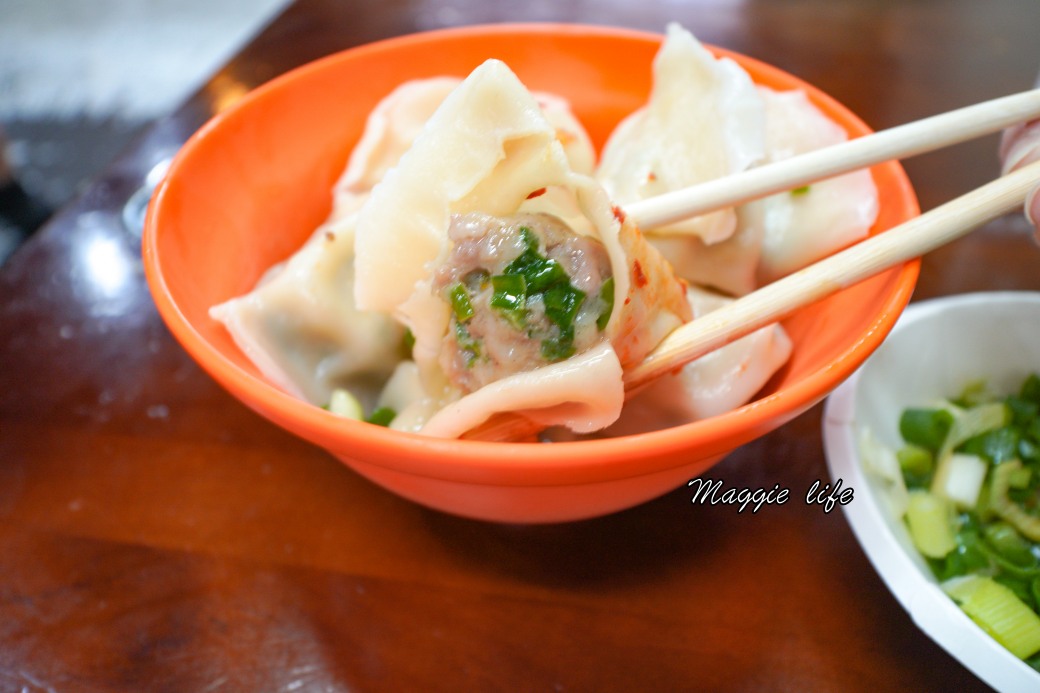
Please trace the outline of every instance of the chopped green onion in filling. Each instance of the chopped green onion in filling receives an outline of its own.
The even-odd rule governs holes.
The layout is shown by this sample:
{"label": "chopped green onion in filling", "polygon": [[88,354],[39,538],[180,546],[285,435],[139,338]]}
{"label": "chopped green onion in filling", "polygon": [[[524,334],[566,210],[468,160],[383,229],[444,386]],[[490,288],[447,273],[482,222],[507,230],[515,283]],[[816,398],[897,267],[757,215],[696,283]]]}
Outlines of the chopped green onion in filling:
{"label": "chopped green onion in filling", "polygon": [[521,237],[526,249],[537,251],[540,244],[536,235],[528,226],[521,226],[519,230]]}
{"label": "chopped green onion in filling", "polygon": [[459,323],[463,323],[471,319],[475,314],[467,288],[463,283],[459,282],[452,286],[449,291],[450,302],[456,319]]}
{"label": "chopped green onion in filling", "polygon": [[559,337],[553,338],[549,338],[542,341],[541,348],[542,355],[547,361],[554,362],[566,359],[575,354],[573,326],[566,328],[561,328]]}
{"label": "chopped green onion in filling", "polygon": [[520,232],[526,249],[505,267],[503,274],[492,277],[493,295],[490,303],[515,327],[521,327],[526,323],[520,319],[525,306],[530,304],[533,298],[540,296],[546,317],[557,329],[558,333],[542,340],[541,352],[546,361],[557,362],[575,354],[574,339],[574,321],[587,295],[574,286],[564,268],[556,261],[541,254],[538,249],[538,238],[526,227],[521,227]]}
{"label": "chopped green onion in filling", "polygon": [[569,278],[562,266],[554,260],[543,256],[536,250],[528,247],[522,254],[507,265],[504,271],[504,275],[520,275],[525,277],[530,293],[541,293],[553,285],[561,283],[569,283]]}
{"label": "chopped green onion in filling", "polygon": [[466,360],[466,367],[469,368],[482,356],[482,350],[480,340],[473,337],[463,322],[456,322],[455,327],[455,331],[456,341]]}
{"label": "chopped green onion in filling", "polygon": [[577,313],[585,298],[585,293],[575,288],[569,282],[565,284],[557,284],[547,289],[543,295],[543,299],[547,317],[562,330],[572,327]]}
{"label": "chopped green onion in filling", "polygon": [[519,329],[523,327],[526,323],[527,312],[526,308],[527,294],[527,284],[523,275],[497,275],[491,277],[492,295],[489,305],[510,322],[513,327]]}

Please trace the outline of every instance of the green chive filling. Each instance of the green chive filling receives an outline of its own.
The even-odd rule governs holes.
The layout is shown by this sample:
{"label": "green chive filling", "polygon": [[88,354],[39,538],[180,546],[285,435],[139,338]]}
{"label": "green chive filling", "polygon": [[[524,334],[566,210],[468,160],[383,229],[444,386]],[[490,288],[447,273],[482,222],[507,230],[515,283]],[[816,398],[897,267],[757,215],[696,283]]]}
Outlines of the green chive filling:
{"label": "green chive filling", "polygon": [[566,328],[561,328],[559,336],[555,338],[549,338],[542,341],[541,348],[542,357],[551,362],[559,361],[571,357],[575,352],[575,348],[573,344],[574,337],[573,326]]}
{"label": "green chive filling", "polygon": [[525,278],[521,275],[497,275],[491,278],[493,293],[490,303],[491,307],[507,310],[521,310],[525,308],[526,304],[527,284]]}
{"label": "green chive filling", "polygon": [[572,327],[578,311],[585,298],[585,294],[568,283],[563,285],[556,285],[551,287],[544,292],[543,297],[546,313],[550,320],[562,329]]}
{"label": "green chive filling", "polygon": [[463,322],[456,322],[455,327],[456,340],[461,350],[464,354],[466,358],[466,367],[469,368],[473,366],[476,360],[480,358],[482,353],[480,341],[472,336]]}
{"label": "green chive filling", "polygon": [[521,275],[497,275],[491,278],[492,294],[490,301],[490,306],[500,313],[515,329],[521,329],[526,323],[527,312],[526,308],[527,290],[526,279]]}
{"label": "green chive filling", "polygon": [[[574,342],[575,320],[587,297],[585,293],[573,285],[565,269],[556,261],[540,253],[538,236],[528,227],[523,226],[518,229],[525,249],[503,269],[502,274],[491,276],[483,269],[471,271],[447,291],[456,324],[456,341],[466,354],[468,367],[481,356],[480,341],[471,335],[465,325],[475,314],[471,298],[490,286],[489,306],[516,330],[528,330],[528,336],[533,336],[528,322],[531,303],[540,299],[546,317],[557,329],[557,334],[543,339],[541,345],[542,357],[551,362],[557,362],[575,354]],[[614,281],[612,277],[605,281],[599,293],[599,301],[602,307],[596,321],[599,331],[605,329],[614,306]]]}
{"label": "green chive filling", "polygon": [[470,300],[469,294],[464,284],[460,282],[452,286],[449,292],[450,301],[456,320],[460,323],[464,323],[473,317],[475,312]]}

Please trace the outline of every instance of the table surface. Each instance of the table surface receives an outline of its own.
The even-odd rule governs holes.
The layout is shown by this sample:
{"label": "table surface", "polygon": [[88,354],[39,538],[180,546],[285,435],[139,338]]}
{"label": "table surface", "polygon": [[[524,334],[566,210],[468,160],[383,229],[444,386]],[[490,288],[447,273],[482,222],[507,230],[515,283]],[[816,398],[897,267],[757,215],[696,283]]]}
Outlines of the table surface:
{"label": "table surface", "polygon": [[[702,40],[766,60],[824,88],[878,129],[1029,87],[1040,64],[1040,5],[1033,0],[980,3],[975,0],[730,0],[489,3],[473,0],[300,0],[272,23],[178,110],[154,126],[0,270],[0,691],[411,690],[972,690],[986,687],[918,630],[872,570],[841,513],[798,502],[741,515],[731,506],[693,506],[686,488],[613,516],[562,525],[504,526],[450,517],[397,498],[357,476],[325,453],[291,437],[238,404],[202,373],[170,337],[154,309],[143,278],[137,239],[123,226],[123,208],[154,164],[168,156],[221,105],[281,72],[325,54],[383,37],[463,23],[529,20],[605,23],[659,31],[674,18]],[[926,257],[914,300],[976,290],[1040,290],[1040,251],[1031,244],[1026,223],[1016,213]],[[729,486],[804,489],[826,476],[819,405],[781,429],[739,449],[712,472]],[[925,209],[989,180],[997,173],[995,137],[909,160],[906,166]]]}

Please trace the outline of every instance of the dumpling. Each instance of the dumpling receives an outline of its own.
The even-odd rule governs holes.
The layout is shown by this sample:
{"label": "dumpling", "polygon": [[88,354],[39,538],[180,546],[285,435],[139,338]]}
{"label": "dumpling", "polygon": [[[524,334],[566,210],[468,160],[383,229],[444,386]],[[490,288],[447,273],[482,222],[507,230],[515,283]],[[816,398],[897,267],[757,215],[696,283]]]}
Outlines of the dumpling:
{"label": "dumpling", "polygon": [[[792,348],[791,340],[780,325],[769,325],[689,363],[677,373],[663,376],[636,394],[627,404],[619,420],[604,432],[608,435],[624,435],[655,430],[715,416],[737,408],[750,400],[789,359]],[[733,301],[733,299],[696,288],[690,288],[688,296],[696,319]]]}
{"label": "dumpling", "polygon": [[402,354],[403,328],[386,315],[358,310],[353,301],[354,272],[353,253],[355,216],[374,186],[411,143],[435,109],[460,80],[446,77],[415,81],[400,86],[381,101],[372,112],[344,170],[333,189],[333,208],[328,218],[290,259],[269,269],[251,292],[210,308],[210,315],[224,324],[241,350],[249,357],[265,377],[284,390],[316,405],[327,405],[334,389],[345,388],[358,393],[376,389],[393,371]]}
{"label": "dumpling", "polygon": [[210,315],[224,324],[241,350],[271,382],[288,392],[319,406],[326,405],[337,387],[362,392],[376,387],[391,374],[402,354],[403,328],[386,315],[358,310],[352,299],[354,281],[352,216],[336,222],[336,230],[321,228],[289,260],[270,269],[252,291],[211,308]]}
{"label": "dumpling", "polygon": [[[764,155],[764,105],[750,77],[738,64],[727,58],[717,59],[688,32],[672,23],[653,64],[653,88],[648,103],[619,124],[604,146],[597,176],[616,203],[624,205],[708,180],[739,172],[760,161]],[[656,234],[677,234],[696,237],[709,245],[728,239],[737,229],[737,219],[734,209],[725,209],[652,230]]]}
{"label": "dumpling", "polygon": [[[771,196],[760,201],[764,206],[761,255],[757,277],[759,283],[764,284],[784,276],[867,236],[878,215],[877,189],[869,170],[859,170],[818,182],[804,188]],[[776,161],[847,140],[847,133],[812,104],[803,91],[778,92],[763,87],[760,91],[766,105],[768,161]]]}
{"label": "dumpling", "polygon": [[660,235],[648,231],[647,238],[670,262],[678,275],[696,285],[714,290],[730,296],[743,296],[758,287],[758,275],[765,227],[769,206],[761,199],[735,208],[737,227],[735,233],[724,241],[709,244],[697,237],[666,234]]}
{"label": "dumpling", "polygon": [[443,103],[396,167],[388,172],[359,213],[356,238],[356,302],[360,308],[392,314],[414,334],[413,356],[423,395],[407,406],[392,425],[448,437],[462,435],[497,412],[518,411],[544,425],[561,424],[578,431],[597,430],[617,419],[624,399],[621,369],[642,359],[666,334],[691,316],[683,284],[591,177],[574,172],[553,124],[548,121],[538,102],[503,63],[491,59],[476,69]]}
{"label": "dumpling", "polygon": [[446,76],[405,82],[382,99],[368,116],[363,134],[352,151],[346,167],[333,188],[334,209],[330,221],[344,218],[358,210],[370,191],[397,162],[419,134],[429,118],[444,99],[461,82],[459,78]]}
{"label": "dumpling", "polygon": [[[690,34],[672,25],[655,61],[654,82],[649,104],[621,124],[609,139],[596,177],[624,204],[846,140],[845,130],[830,120],[800,91],[780,92],[753,85],[747,73],[732,61],[714,59]],[[783,193],[700,217],[692,222],[710,225],[711,231],[683,235],[681,226],[643,229],[649,238],[686,281],[738,297],[814,261],[865,236],[877,216],[877,194],[869,171],[856,171],[789,193]],[[685,175],[662,176],[658,171],[687,162],[691,168]],[[729,167],[707,163],[729,160]]]}
{"label": "dumpling", "polygon": [[[269,269],[251,292],[211,308],[211,316],[224,323],[238,346],[268,379],[287,392],[318,405],[327,405],[334,390],[342,387],[354,393],[378,392],[404,356],[404,328],[387,314],[358,309],[354,302],[354,232],[358,213],[374,187],[409,148],[441,103],[463,81],[456,77],[437,77],[407,82],[396,88],[371,111],[363,132],[333,190],[333,208],[329,216],[299,251],[286,261]],[[591,172],[595,156],[590,140],[564,100],[554,95],[538,94],[538,102],[562,142],[571,165]],[[391,394],[408,390],[402,385],[390,389]],[[408,383],[407,377],[397,375],[394,383]]]}
{"label": "dumpling", "polygon": [[[399,160],[402,155],[412,144],[434,112],[448,95],[461,83],[462,78],[442,76],[405,82],[380,101],[369,115],[364,132],[352,152],[347,165],[333,189],[334,209],[329,222],[341,219],[357,211],[371,190]],[[555,128],[572,168],[577,172],[590,173],[594,170],[596,155],[587,132],[572,112],[567,101],[553,94],[534,92],[535,96],[546,117]]]}

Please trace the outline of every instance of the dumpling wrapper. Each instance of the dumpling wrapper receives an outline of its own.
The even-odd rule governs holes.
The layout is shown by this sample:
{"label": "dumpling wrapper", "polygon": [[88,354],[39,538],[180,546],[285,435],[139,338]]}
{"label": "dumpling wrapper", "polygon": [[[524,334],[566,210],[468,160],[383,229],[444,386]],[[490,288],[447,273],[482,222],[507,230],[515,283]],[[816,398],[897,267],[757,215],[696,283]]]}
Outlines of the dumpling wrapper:
{"label": "dumpling wrapper", "polygon": [[[877,218],[879,207],[877,189],[869,170],[859,170],[814,183],[805,190],[774,195],[759,201],[765,204],[762,222],[762,246],[757,279],[764,284],[784,276],[867,236]],[[778,92],[763,88],[761,92],[767,107],[767,140],[770,161],[778,161],[799,154],[847,141],[847,133],[811,103],[803,91]]]}
{"label": "dumpling wrapper", "polygon": [[[444,76],[406,81],[381,100],[368,116],[363,134],[352,151],[347,165],[333,189],[334,209],[327,224],[357,212],[372,189],[400,159],[411,146],[430,118],[444,100],[461,82],[463,78]],[[567,100],[552,94],[536,92],[536,97],[545,116],[554,126],[574,171],[590,173],[594,170],[596,155],[587,132],[571,111]]]}
{"label": "dumpling wrapper", "polygon": [[[597,176],[622,203],[662,193],[846,140],[846,132],[817,109],[801,91],[779,92],[752,84],[749,76],[734,61],[716,60],[687,32],[672,25],[655,61],[654,85],[648,105],[623,122],[609,139]],[[783,193],[700,218],[694,223],[711,225],[692,234],[680,225],[645,230],[649,239],[673,265],[678,275],[692,283],[739,297],[865,236],[877,216],[877,194],[869,172],[859,171],[814,184],[804,196]],[[678,164],[697,163],[696,175],[682,172]],[[679,175],[660,175],[674,161]],[[728,150],[732,167],[704,163],[724,161]]]}
{"label": "dumpling wrapper", "polygon": [[[592,178],[573,171],[553,125],[546,119],[537,100],[501,61],[489,60],[477,68],[442,104],[412,146],[378,184],[357,218],[355,296],[358,307],[394,314],[415,336],[414,356],[425,397],[410,404],[393,426],[412,425],[427,433],[448,437],[459,436],[498,412],[519,411],[546,424],[561,424],[579,432],[600,429],[617,418],[624,400],[621,366],[641,359],[665,335],[690,316],[683,285]],[[450,249],[448,231],[452,215],[476,212],[504,217],[524,212],[548,212],[562,219],[577,233],[594,235],[603,244],[610,259],[615,285],[615,308],[605,330],[605,347],[579,354],[566,361],[511,375],[465,396],[451,386],[436,360],[451,319],[447,303],[431,291],[431,269]]]}
{"label": "dumpling wrapper", "polygon": [[736,207],[737,231],[726,240],[709,245],[697,237],[674,235],[660,235],[648,234],[647,238],[673,266],[677,274],[693,284],[714,290],[730,296],[743,296],[758,287],[758,273],[768,206],[764,200],[758,200]]}
{"label": "dumpling wrapper", "polygon": [[[619,420],[605,432],[609,435],[625,435],[657,430],[720,415],[746,404],[789,359],[792,349],[791,340],[779,324],[767,326],[687,364],[678,373],[663,376],[636,394],[627,404]],[[688,293],[695,319],[734,301],[729,298],[691,287]]]}
{"label": "dumpling wrapper", "polygon": [[[621,122],[609,138],[603,150],[597,176],[615,202],[624,205],[698,183],[745,170],[764,156],[764,108],[760,97],[747,72],[729,58],[717,59],[687,31],[672,23],[668,26],[666,38],[653,63],[653,87],[647,104]],[[662,227],[643,230],[647,233],[695,236],[708,245],[730,238],[738,226],[734,209],[725,209]]]}
{"label": "dumpling wrapper", "polygon": [[359,384],[382,380],[389,376],[400,357],[404,330],[386,315],[358,310],[351,298],[354,283],[352,217],[337,222],[337,231],[320,228],[290,260],[271,268],[253,291],[210,308],[210,315],[224,324],[239,347],[267,379],[287,392],[319,406],[327,404],[334,388],[346,388],[356,392]]}
{"label": "dumpling wrapper", "polygon": [[371,190],[399,160],[422,130],[429,118],[444,99],[461,81],[455,77],[437,77],[428,79],[409,81],[399,86],[381,100],[369,115],[362,135],[352,151],[347,165],[333,189],[334,209],[330,221],[355,213],[366,199]]}

